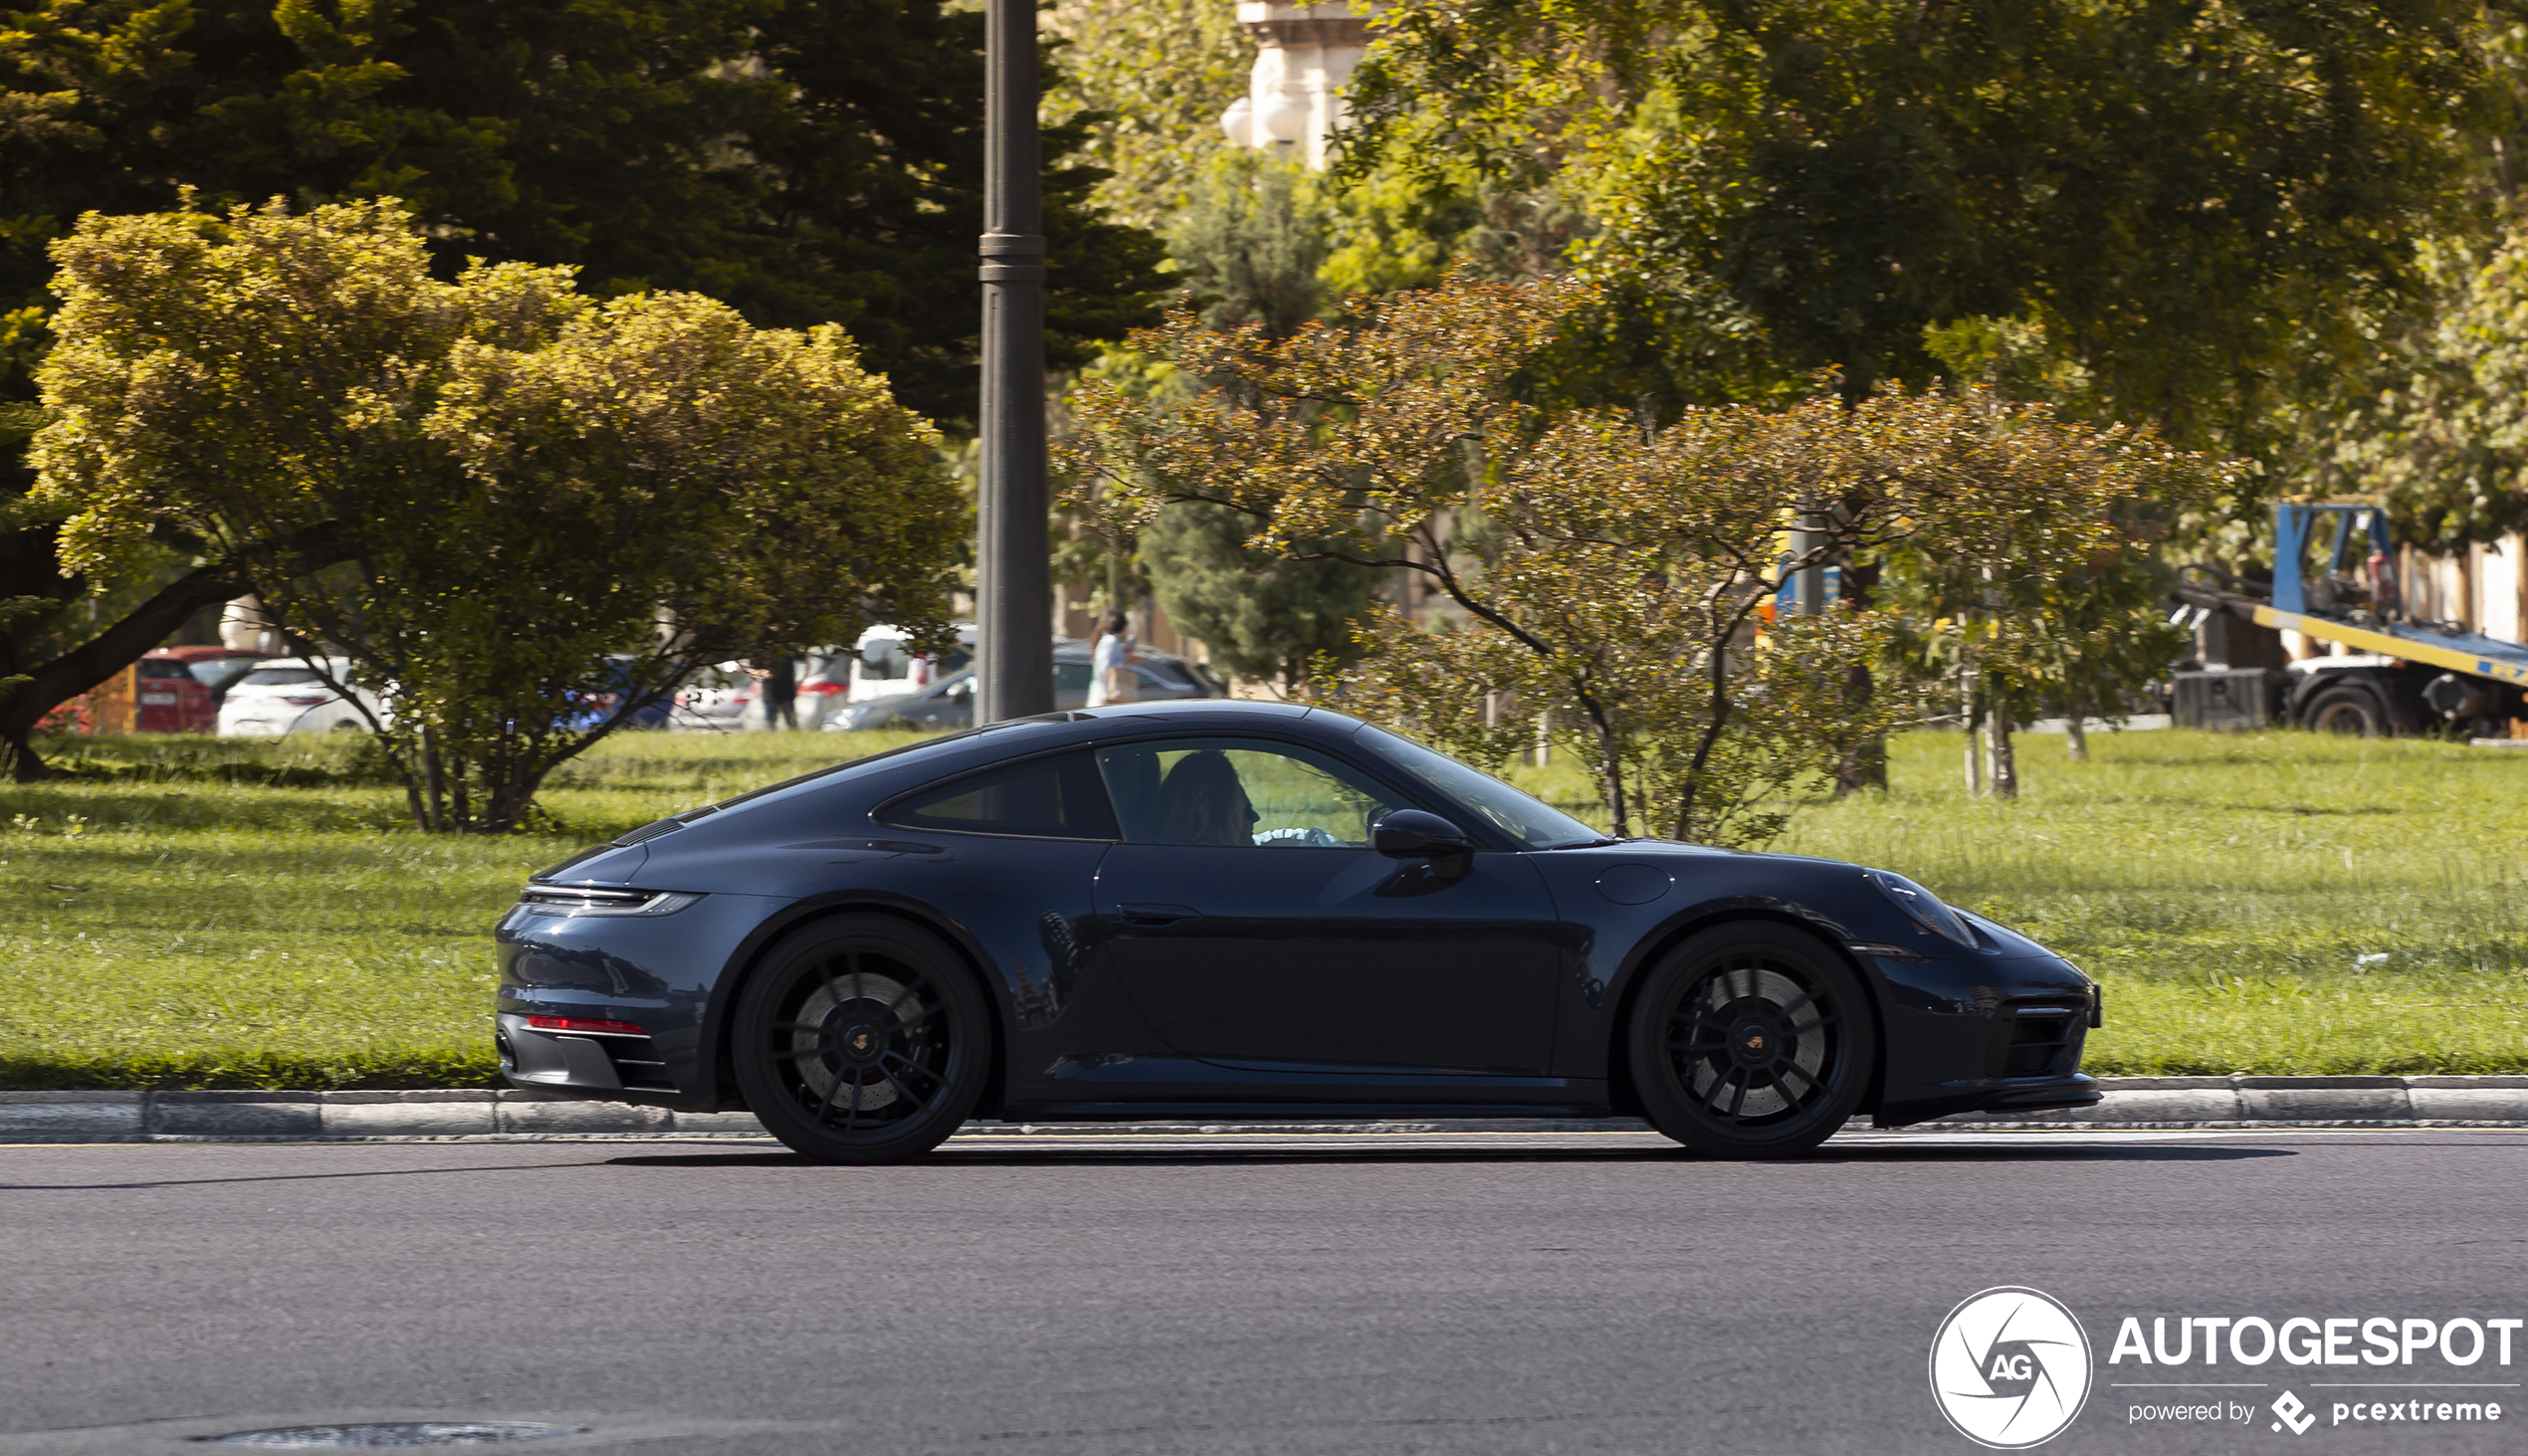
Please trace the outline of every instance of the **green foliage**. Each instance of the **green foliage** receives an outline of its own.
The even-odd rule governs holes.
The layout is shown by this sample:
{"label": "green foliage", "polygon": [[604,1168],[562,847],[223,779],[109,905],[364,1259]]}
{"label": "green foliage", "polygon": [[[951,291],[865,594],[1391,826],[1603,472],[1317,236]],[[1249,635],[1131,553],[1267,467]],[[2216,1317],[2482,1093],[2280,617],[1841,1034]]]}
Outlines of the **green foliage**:
{"label": "green foliage", "polygon": [[[764,325],[847,324],[908,402],[944,421],[973,416],[974,240],[981,230],[982,15],[945,0],[612,0],[563,6],[477,0],[265,1],[36,0],[0,27],[0,365],[32,366],[14,311],[45,307],[46,247],[86,212],[142,213],[173,206],[178,186],[195,186],[209,204],[402,197],[427,231],[442,278],[471,258],[576,267],[598,295],[673,288],[711,294]],[[1066,364],[1148,316],[1157,240],[1105,221],[1087,198],[1102,172],[1069,160],[1085,133],[1057,116],[1046,134],[1051,354]],[[0,393],[23,395],[25,374],[0,375]]]}
{"label": "green foliage", "polygon": [[2423,262],[2432,289],[2425,306],[2383,321],[2380,357],[2346,391],[2341,411],[2306,421],[2323,451],[2316,478],[2332,491],[2379,498],[2406,540],[2427,550],[2448,551],[2528,526],[2528,494],[2520,485],[2528,464],[2528,222],[2514,221],[2486,244],[2453,238],[2425,247]]}
{"label": "green foliage", "polygon": [[1473,167],[1516,186],[1552,186],[1603,225],[1573,254],[1578,269],[1641,319],[1606,331],[1604,399],[1630,406],[1654,391],[1662,413],[1718,394],[1763,399],[1817,366],[1839,367],[1850,400],[1889,378],[1919,384],[1937,374],[1924,331],[1963,318],[2030,318],[2093,377],[2098,419],[2151,420],[2179,441],[2254,446],[2272,401],[2362,357],[2361,313],[2409,288],[2416,243],[2460,214],[2473,139],[2490,117],[2481,6],[2450,0],[2239,7],[2143,0],[2075,6],[1923,6],[1908,0],[1626,0],[1612,4],[1398,0],[1352,92],[1364,123],[1346,152],[1346,166]]}
{"label": "green foliage", "polygon": [[1086,111],[1083,157],[1109,173],[1094,195],[1117,219],[1133,226],[1164,232],[1186,213],[1198,179],[1225,143],[1219,120],[1230,105],[1248,94],[1254,46],[1237,25],[1233,6],[1210,0],[1061,0],[1045,12],[1045,29],[1066,41],[1052,100]]}
{"label": "green foliage", "polygon": [[1239,679],[1270,684],[1289,698],[1302,694],[1321,661],[1348,662],[1359,655],[1352,623],[1370,609],[1376,573],[1345,561],[1327,558],[1292,559],[1247,548],[1248,519],[1216,507],[1185,503],[1160,510],[1140,534],[1140,552],[1150,571],[1158,599],[1172,623],[1207,646],[1210,663]]}
{"label": "green foliage", "polygon": [[[1491,283],[1456,274],[1436,289],[1347,301],[1339,317],[1278,340],[1259,324],[1213,332],[1183,310],[1137,341],[1203,389],[1158,402],[1091,381],[1075,397],[1083,430],[1068,450],[1077,503],[1135,529],[1172,503],[1195,503],[1245,520],[1251,548],[1419,574],[1464,619],[1462,632],[1421,632],[1392,611],[1366,620],[1371,657],[1330,687],[1373,716],[1407,723],[1481,760],[1496,761],[1518,743],[1502,705],[1550,715],[1586,746],[1618,835],[1637,813],[1687,839],[1763,839],[1780,827],[1759,804],[1811,774],[1829,772],[1901,711],[1901,698],[1855,679],[1893,629],[1868,613],[1782,624],[1752,653],[1745,640],[1785,579],[1830,560],[1900,560],[1949,600],[1967,583],[2043,582],[2125,545],[2117,512],[2135,501],[2186,502],[2226,483],[2225,469],[2161,445],[2148,431],[2096,430],[1980,391],[1877,392],[1853,404],[1815,397],[1791,409],[1694,408],[1660,429],[1609,411],[1547,412],[1514,386],[1587,293],[1570,282]],[[1785,539],[1804,520],[1803,545]]]}
{"label": "green foliage", "polygon": [[[434,275],[451,281],[471,259],[577,267],[582,287],[601,297],[673,288],[708,293],[763,326],[845,325],[900,398],[950,426],[971,422],[975,384],[974,241],[982,227],[982,14],[957,0],[596,0],[565,5],[469,0],[32,0],[0,14],[0,406],[32,401],[34,371],[50,341],[49,248],[89,212],[133,216],[172,207],[188,186],[210,207],[402,197],[426,233]],[[179,573],[97,580],[61,571],[51,514],[28,508],[20,435],[0,428],[0,599],[23,607],[0,620],[0,771],[42,772],[24,737],[28,725],[153,646],[198,608],[244,588],[208,543],[159,526]],[[1086,133],[1057,110],[1044,131],[1050,358],[1067,367],[1151,315],[1159,254],[1155,236],[1107,221],[1088,196],[1104,172],[1075,159]]]}
{"label": "green foliage", "polygon": [[1254,321],[1274,337],[1285,337],[1321,314],[1328,301],[1319,274],[1326,262],[1330,239],[1323,203],[1304,166],[1257,151],[1222,148],[1203,167],[1182,223],[1170,236],[1169,251],[1209,327],[1226,327]]}
{"label": "green foliage", "polygon": [[934,432],[894,403],[839,329],[758,332],[724,306],[690,295],[631,295],[600,303],[574,292],[567,270],[479,265],[441,284],[404,212],[380,204],[89,219],[62,245],[60,341],[41,371],[53,419],[36,441],[42,496],[71,506],[63,552],[81,570],[110,568],[170,521],[247,566],[269,610],[301,635],[338,645],[392,715],[370,724],[423,828],[509,831],[524,822],[542,776],[711,662],[852,638],[869,615],[941,634],[963,508],[936,461]]}

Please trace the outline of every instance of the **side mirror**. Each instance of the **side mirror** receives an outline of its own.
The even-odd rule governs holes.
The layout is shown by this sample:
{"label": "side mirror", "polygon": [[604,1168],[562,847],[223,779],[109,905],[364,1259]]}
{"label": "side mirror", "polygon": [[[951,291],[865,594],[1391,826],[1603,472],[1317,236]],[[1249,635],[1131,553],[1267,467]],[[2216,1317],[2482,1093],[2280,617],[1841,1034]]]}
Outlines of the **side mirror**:
{"label": "side mirror", "polygon": [[1420,810],[1402,809],[1389,812],[1370,826],[1371,847],[1379,853],[1396,859],[1428,859],[1442,879],[1456,879],[1464,874],[1478,845],[1454,824],[1439,815]]}

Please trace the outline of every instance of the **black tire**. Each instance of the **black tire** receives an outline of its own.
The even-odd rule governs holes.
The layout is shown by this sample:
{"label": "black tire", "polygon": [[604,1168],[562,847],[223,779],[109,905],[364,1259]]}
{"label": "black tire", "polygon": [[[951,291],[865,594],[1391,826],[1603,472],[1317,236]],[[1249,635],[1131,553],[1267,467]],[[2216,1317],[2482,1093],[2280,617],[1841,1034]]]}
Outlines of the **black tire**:
{"label": "black tire", "polygon": [[778,942],[740,993],[733,1018],[732,1071],[748,1108],[778,1140],[803,1156],[828,1163],[884,1163],[921,1155],[954,1133],[972,1112],[986,1079],[991,1046],[988,1006],[970,970],[946,942],[914,925],[883,915],[850,915],[816,923]]}
{"label": "black tire", "polygon": [[1782,1157],[1808,1151],[1841,1128],[1864,1096],[1877,1056],[1876,1018],[1866,988],[1849,965],[1813,937],[1787,926],[1741,921],[1700,932],[1665,953],[1649,972],[1627,1026],[1627,1069],[1647,1119],[1662,1134],[1705,1155],[1734,1158]]}
{"label": "black tire", "polygon": [[2379,737],[2392,735],[2393,727],[2378,699],[2366,688],[2348,685],[2329,688],[2313,697],[2303,714],[2303,723],[2310,730],[2340,735]]}

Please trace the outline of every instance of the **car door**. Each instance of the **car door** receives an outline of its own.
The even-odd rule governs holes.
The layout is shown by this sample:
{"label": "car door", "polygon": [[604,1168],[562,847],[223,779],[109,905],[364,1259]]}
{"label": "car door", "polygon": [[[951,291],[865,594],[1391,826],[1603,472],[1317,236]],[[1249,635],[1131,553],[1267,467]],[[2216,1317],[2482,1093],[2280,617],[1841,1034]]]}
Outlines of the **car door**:
{"label": "car door", "polygon": [[1142,1014],[1180,1054],[1229,1065],[1392,1073],[1544,1073],[1553,1042],[1560,930],[1540,874],[1518,853],[1478,853],[1462,878],[1444,878],[1424,863],[1393,860],[1368,847],[1369,825],[1408,799],[1358,766],[1284,739],[1221,736],[1145,740],[1100,748],[1098,757],[1124,837],[1099,866],[1096,899],[1105,953]]}

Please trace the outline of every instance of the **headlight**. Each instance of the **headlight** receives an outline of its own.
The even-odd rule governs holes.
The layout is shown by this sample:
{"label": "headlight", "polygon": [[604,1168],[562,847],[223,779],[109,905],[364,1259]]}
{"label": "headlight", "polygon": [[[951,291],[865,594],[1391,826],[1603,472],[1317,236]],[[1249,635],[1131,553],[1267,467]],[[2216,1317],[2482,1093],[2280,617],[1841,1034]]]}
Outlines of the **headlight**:
{"label": "headlight", "polygon": [[1979,943],[1974,933],[1954,911],[1929,892],[1903,876],[1873,869],[1864,875],[1920,927],[1966,947],[1977,948]]}
{"label": "headlight", "polygon": [[518,911],[527,916],[610,917],[635,916],[652,917],[672,915],[700,902],[704,897],[697,894],[602,889],[593,887],[537,887],[523,891]]}

